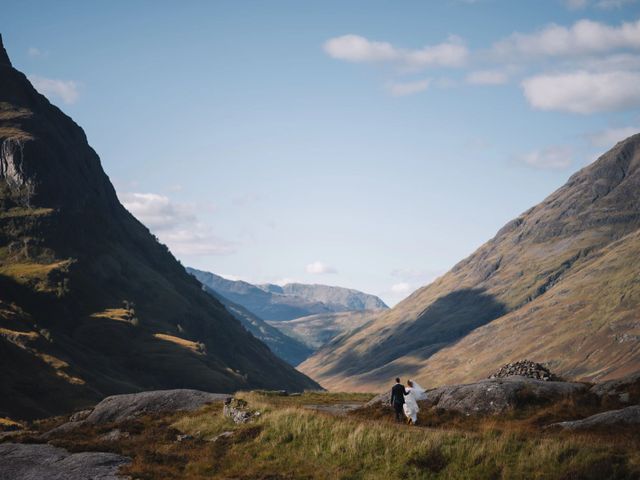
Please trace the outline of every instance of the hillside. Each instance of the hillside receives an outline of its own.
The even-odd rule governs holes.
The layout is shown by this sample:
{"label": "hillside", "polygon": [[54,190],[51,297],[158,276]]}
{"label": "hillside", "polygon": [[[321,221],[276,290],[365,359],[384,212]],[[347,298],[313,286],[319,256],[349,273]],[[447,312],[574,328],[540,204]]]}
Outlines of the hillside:
{"label": "hillside", "polygon": [[200,282],[226,298],[244,307],[262,319],[268,321],[284,321],[311,315],[355,310],[376,309],[385,309],[389,308],[378,297],[354,290],[338,287],[318,285],[291,284],[280,286],[271,284],[255,285],[242,281],[229,280],[212,273],[191,268],[187,268],[188,272],[195,276]]}
{"label": "hillside", "polygon": [[640,134],[619,143],[595,162],[573,175],[566,184],[543,201],[506,225],[488,242],[433,283],[417,291],[395,307],[351,335],[338,338],[300,366],[301,370],[330,388],[368,390],[381,388],[395,375],[414,376],[425,385],[439,385],[483,378],[504,363],[525,358],[550,365],[555,372],[570,378],[600,380],[618,377],[640,369],[640,326],[637,320],[640,309],[640,285],[637,274],[640,268]]}
{"label": "hillside", "polygon": [[218,302],[205,292],[163,245],[121,205],[96,153],[88,144],[84,131],[31,86],[25,75],[13,68],[0,39],[0,376],[0,416],[33,417],[63,412],[86,405],[110,394],[162,388],[189,387],[221,392],[250,388],[272,388],[296,390],[317,388],[317,384],[272,354],[264,344],[253,337]]}
{"label": "hillside", "polygon": [[290,364],[294,366],[298,365],[312,354],[315,349],[305,344],[302,340],[289,335],[261,319],[242,306],[227,299],[207,286],[203,286],[204,290],[215,298],[250,332],[269,347],[273,353]]}
{"label": "hillside", "polygon": [[360,327],[372,319],[375,315],[381,312],[373,309],[360,311],[340,312],[324,314],[319,314],[286,321],[271,321],[267,323],[280,330],[289,336],[297,339],[315,351],[331,341],[340,335]]}

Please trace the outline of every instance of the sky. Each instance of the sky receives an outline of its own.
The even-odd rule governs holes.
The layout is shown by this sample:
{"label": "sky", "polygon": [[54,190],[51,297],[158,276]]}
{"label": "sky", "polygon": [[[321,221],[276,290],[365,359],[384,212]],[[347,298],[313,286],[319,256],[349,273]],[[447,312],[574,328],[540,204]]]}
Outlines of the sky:
{"label": "sky", "polygon": [[390,306],[440,275],[492,237],[501,226],[541,200],[624,137],[640,131],[640,2],[636,0],[248,1],[0,1],[0,32],[15,67],[26,73],[35,87],[82,126],[125,206],[166,243],[183,264],[256,283],[297,281],[351,287],[381,296]]}

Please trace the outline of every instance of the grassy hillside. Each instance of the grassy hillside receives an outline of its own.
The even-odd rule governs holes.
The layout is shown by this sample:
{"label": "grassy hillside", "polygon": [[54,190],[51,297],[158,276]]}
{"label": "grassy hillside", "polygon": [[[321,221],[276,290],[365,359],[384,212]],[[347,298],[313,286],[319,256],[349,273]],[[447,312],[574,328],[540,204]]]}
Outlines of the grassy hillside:
{"label": "grassy hillside", "polygon": [[253,337],[215,299],[207,295],[164,246],[119,203],[114,190],[80,127],[34,90],[25,76],[12,67],[0,42],[0,376],[0,416],[30,417],[61,412],[110,394],[158,388],[193,387],[211,391],[228,392],[248,387],[293,389],[317,388],[317,384],[274,356],[264,344]]}
{"label": "grassy hillside", "polygon": [[572,176],[565,185],[542,202],[503,227],[496,236],[438,280],[417,291],[394,308],[349,336],[338,338],[299,367],[329,388],[368,390],[376,389],[398,374],[414,376],[422,383],[430,386],[482,378],[505,363],[524,358],[550,364],[553,371],[570,378],[607,379],[640,369],[640,337],[636,320],[640,309],[640,291],[637,283],[640,216],[640,134],[620,143],[594,163]]}
{"label": "grassy hillside", "polygon": [[[196,480],[208,478],[268,479],[462,479],[493,480],[540,479],[628,480],[640,477],[640,438],[635,430],[578,434],[569,434],[543,431],[539,424],[580,409],[575,405],[562,404],[511,413],[499,418],[449,416],[433,411],[422,411],[420,418],[423,428],[394,423],[389,409],[367,410],[345,416],[338,416],[317,411],[317,405],[327,406],[366,401],[370,394],[305,394],[300,397],[280,397],[265,393],[252,392],[240,394],[252,408],[262,412],[257,421],[238,426],[222,415],[221,404],[208,406],[196,412],[138,418],[124,423],[84,427],[69,433],[62,432],[51,439],[50,443],[75,451],[110,451],[132,457],[131,465],[124,467],[122,473],[140,479],[169,479]],[[115,428],[124,433],[118,440],[108,440],[103,436]],[[56,419],[30,426],[42,431],[56,424]],[[185,434],[192,436],[180,441],[176,437]],[[31,441],[28,432],[20,441]]]}

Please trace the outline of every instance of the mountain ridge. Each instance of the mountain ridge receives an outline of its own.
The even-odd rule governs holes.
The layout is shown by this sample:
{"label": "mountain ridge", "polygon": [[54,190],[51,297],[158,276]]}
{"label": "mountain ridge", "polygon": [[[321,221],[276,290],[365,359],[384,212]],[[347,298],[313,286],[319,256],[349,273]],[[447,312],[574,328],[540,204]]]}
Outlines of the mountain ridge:
{"label": "mountain ridge", "polygon": [[[619,143],[592,164],[573,174],[565,184],[542,201],[502,227],[494,237],[434,282],[420,289],[359,331],[326,346],[299,367],[330,388],[377,389],[397,373],[405,372],[434,385],[476,380],[507,362],[527,358],[551,364],[559,374],[583,379],[607,379],[640,367],[640,351],[637,328],[613,302],[616,292],[610,288],[617,278],[625,278],[625,283],[618,285],[620,296],[625,290],[632,312],[640,306],[640,293],[630,279],[632,272],[640,266],[632,253],[640,224],[640,133]],[[626,255],[626,263],[596,278],[580,277],[577,273],[586,268],[593,268],[606,250],[626,238],[620,251]],[[593,340],[591,347],[571,336],[571,327]],[[607,335],[606,328],[627,341],[617,344]],[[574,292],[593,290],[591,302]],[[596,308],[608,313],[606,320],[596,319]],[[562,323],[552,323],[551,318],[562,318]],[[509,328],[518,340],[509,339]],[[557,301],[555,309],[546,302]],[[607,256],[607,262],[613,266],[614,260]],[[594,287],[594,282],[601,283],[599,290]],[[546,348],[542,339],[554,347]],[[535,329],[539,337],[530,336]],[[476,348],[481,342],[484,352]],[[626,352],[620,360],[618,352]],[[499,336],[495,332],[502,325]],[[576,351],[576,344],[584,350]]]}
{"label": "mountain ridge", "polygon": [[273,355],[267,347],[247,332],[219,302],[207,295],[164,246],[121,205],[95,151],[88,144],[84,130],[33,88],[26,76],[12,67],[0,38],[0,356],[3,381],[0,387],[0,413],[25,418],[62,413],[92,403],[106,395],[161,388],[190,387],[204,390],[228,392],[243,388],[278,388],[293,389],[318,388],[317,384]]}

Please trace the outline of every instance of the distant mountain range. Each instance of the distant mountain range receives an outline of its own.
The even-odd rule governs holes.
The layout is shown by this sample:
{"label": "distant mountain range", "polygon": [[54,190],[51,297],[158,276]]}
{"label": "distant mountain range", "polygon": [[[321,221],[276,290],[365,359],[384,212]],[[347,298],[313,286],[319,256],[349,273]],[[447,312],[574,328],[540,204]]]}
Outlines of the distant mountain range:
{"label": "distant mountain range", "polygon": [[25,75],[13,68],[0,38],[0,379],[0,416],[30,418],[67,412],[93,403],[107,395],[144,390],[187,387],[218,392],[255,388],[301,390],[319,388],[317,384],[274,355],[266,345],[253,336],[179,264],[167,249],[121,205],[95,151],[89,145],[82,129],[32,87]]}
{"label": "distant mountain range", "polygon": [[278,355],[293,365],[297,365],[326,342],[350,329],[358,327],[374,313],[388,309],[385,303],[377,297],[356,290],[333,286],[292,283],[282,286],[271,284],[254,285],[247,282],[230,280],[209,272],[187,267],[187,271],[199,280],[207,291],[219,299],[238,320],[259,339],[263,341]]}
{"label": "distant mountain range", "polygon": [[346,288],[322,285],[310,285],[295,283],[280,286],[271,284],[255,285],[242,281],[229,280],[212,273],[187,267],[187,271],[194,276],[203,284],[230,300],[243,306],[251,312],[264,320],[271,321],[286,321],[314,314],[366,310],[388,309],[387,305],[378,297],[355,290]]}
{"label": "distant mountain range", "polygon": [[556,373],[567,378],[594,380],[612,379],[640,370],[640,140],[639,133],[618,144],[592,164],[573,175],[566,184],[540,203],[505,225],[493,238],[435,282],[417,291],[392,309],[381,313],[361,328],[335,339],[301,365],[300,369],[327,387],[342,390],[379,390],[397,375],[415,377],[425,387],[476,380],[486,376],[508,362],[524,359],[545,363]]}

